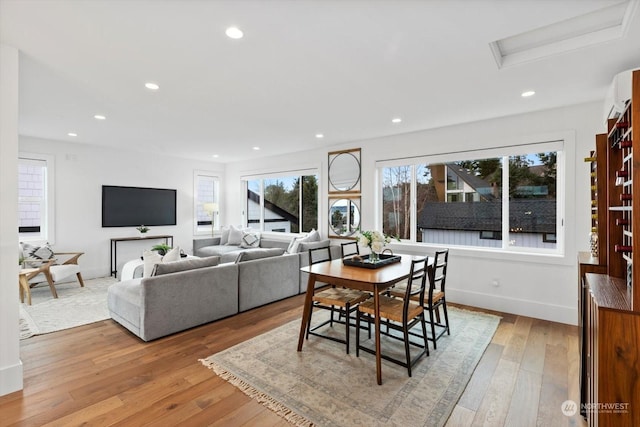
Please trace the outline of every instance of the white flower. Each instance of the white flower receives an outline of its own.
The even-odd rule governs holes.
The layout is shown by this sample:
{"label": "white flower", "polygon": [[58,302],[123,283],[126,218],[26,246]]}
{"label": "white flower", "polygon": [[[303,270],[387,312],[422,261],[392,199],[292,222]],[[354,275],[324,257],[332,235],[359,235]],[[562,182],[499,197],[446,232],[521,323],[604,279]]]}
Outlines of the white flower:
{"label": "white flower", "polygon": [[371,245],[371,250],[377,253],[381,252],[383,249],[384,245],[384,241],[373,241]]}

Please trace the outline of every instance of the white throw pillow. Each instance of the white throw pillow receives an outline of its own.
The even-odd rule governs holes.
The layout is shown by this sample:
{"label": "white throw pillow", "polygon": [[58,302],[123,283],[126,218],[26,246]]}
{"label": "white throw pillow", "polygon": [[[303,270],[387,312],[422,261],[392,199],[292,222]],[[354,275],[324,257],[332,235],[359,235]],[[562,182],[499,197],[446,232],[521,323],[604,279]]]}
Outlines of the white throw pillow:
{"label": "white throw pillow", "polygon": [[244,234],[243,230],[232,225],[230,228],[228,240],[226,244],[227,245],[239,246],[241,244],[243,235]]}
{"label": "white throw pillow", "polygon": [[180,248],[181,247],[177,246],[167,252],[162,259],[162,263],[177,261],[181,259],[180,254]]}
{"label": "white throw pillow", "polygon": [[155,264],[162,263],[162,256],[158,252],[149,250],[145,250],[143,253],[143,278],[151,277]]}
{"label": "white throw pillow", "polygon": [[220,244],[221,245],[226,245],[229,239],[230,229],[231,228],[224,226],[226,227],[222,227],[221,231]]}
{"label": "white throw pillow", "polygon": [[242,239],[240,246],[242,248],[260,248],[260,233],[253,231],[244,231]]}
{"label": "white throw pillow", "polygon": [[320,236],[318,232],[313,228],[306,236],[302,237],[294,238],[287,249],[287,253],[297,253],[299,248],[299,244],[305,242],[313,242],[320,241]]}
{"label": "white throw pillow", "polygon": [[143,277],[151,277],[153,274],[154,268],[156,264],[178,261],[181,259],[180,254],[180,250],[179,246],[177,246],[166,253],[164,257],[162,256],[156,251],[145,250],[143,253]]}

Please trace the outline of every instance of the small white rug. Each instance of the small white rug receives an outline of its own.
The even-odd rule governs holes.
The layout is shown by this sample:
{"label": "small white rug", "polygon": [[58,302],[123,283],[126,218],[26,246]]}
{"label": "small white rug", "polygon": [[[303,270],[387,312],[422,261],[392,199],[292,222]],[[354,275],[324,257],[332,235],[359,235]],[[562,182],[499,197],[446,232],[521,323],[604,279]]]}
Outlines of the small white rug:
{"label": "small white rug", "polygon": [[41,284],[31,289],[32,299],[32,306],[25,303],[20,304],[20,338],[25,339],[35,335],[44,334],[92,323],[110,318],[107,306],[107,290],[110,285],[117,282],[116,278],[108,277],[85,280],[85,287],[81,287],[77,281],[58,284],[56,287],[58,298],[54,299],[47,284]]}

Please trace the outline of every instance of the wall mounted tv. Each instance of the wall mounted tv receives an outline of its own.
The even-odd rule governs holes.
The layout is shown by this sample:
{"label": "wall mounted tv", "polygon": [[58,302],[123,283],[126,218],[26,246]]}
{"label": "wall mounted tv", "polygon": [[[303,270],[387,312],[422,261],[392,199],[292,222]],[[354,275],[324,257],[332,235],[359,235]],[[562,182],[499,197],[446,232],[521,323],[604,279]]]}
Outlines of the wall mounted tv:
{"label": "wall mounted tv", "polygon": [[176,225],[176,190],[168,189],[114,186],[102,185],[102,227],[126,227],[143,225],[148,226]]}

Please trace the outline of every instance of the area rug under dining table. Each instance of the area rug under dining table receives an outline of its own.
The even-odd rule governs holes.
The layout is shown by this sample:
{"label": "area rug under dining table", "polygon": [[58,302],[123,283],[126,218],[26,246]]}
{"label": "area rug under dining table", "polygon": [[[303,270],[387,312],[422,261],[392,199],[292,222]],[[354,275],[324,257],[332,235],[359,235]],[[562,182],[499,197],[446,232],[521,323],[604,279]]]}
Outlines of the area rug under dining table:
{"label": "area rug under dining table", "polygon": [[[382,360],[382,385],[377,385],[375,356],[361,351],[358,358],[355,354],[353,334],[351,353],[347,355],[343,344],[313,336],[306,340],[302,352],[296,351],[300,320],[294,321],[200,361],[217,374],[294,424],[301,426],[440,426],[444,425],[465,388],[477,364],[496,331],[500,318],[492,315],[449,307],[451,335],[439,338],[437,351],[430,345],[430,356],[421,360],[413,369],[412,377],[408,377],[406,368]],[[383,337],[382,350],[403,357],[404,348],[401,342]],[[344,336],[343,326],[334,324],[332,333]],[[371,348],[373,344],[364,331],[360,338]],[[313,325],[320,321],[321,313],[314,313]]]}

